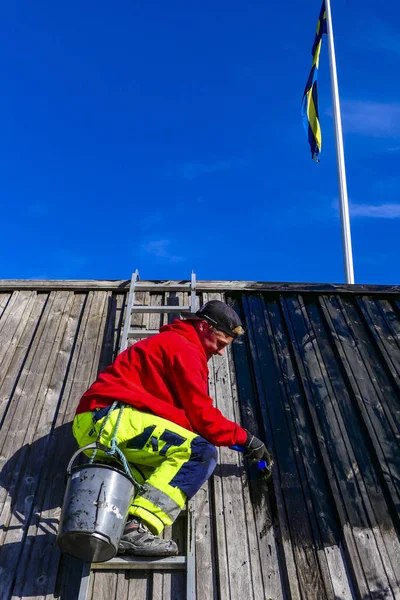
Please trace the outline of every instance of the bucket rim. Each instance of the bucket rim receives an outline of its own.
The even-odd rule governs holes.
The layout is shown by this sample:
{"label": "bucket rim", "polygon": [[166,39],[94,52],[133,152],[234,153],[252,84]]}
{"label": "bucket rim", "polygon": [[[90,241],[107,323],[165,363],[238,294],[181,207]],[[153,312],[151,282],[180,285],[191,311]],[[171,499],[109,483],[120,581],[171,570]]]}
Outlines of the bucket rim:
{"label": "bucket rim", "polygon": [[76,465],[71,468],[71,473],[67,475],[70,477],[75,473],[83,469],[98,468],[102,468],[114,471],[123,476],[133,485],[132,479],[120,468],[116,466],[109,464],[97,462],[92,463],[85,463],[80,465]]}

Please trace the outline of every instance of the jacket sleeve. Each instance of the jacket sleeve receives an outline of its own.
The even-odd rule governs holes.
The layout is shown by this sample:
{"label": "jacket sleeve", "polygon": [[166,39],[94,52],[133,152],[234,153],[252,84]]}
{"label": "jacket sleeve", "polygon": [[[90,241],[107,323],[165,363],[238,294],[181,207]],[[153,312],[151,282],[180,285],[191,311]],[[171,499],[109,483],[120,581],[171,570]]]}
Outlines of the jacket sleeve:
{"label": "jacket sleeve", "polygon": [[217,446],[230,446],[236,444],[244,444],[247,437],[247,432],[236,423],[228,419],[213,405],[213,401],[207,392],[207,385],[200,374],[204,367],[196,356],[189,356],[178,353],[173,358],[172,365],[174,390],[178,400],[184,409],[188,419],[195,431],[210,442]]}

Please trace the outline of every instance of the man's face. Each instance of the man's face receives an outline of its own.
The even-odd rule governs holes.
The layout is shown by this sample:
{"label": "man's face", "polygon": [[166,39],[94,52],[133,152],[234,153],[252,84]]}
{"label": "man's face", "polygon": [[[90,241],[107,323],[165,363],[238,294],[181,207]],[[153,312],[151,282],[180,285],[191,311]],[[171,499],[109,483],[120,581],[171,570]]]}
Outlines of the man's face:
{"label": "man's face", "polygon": [[201,321],[196,328],[198,332],[200,340],[207,356],[207,361],[214,355],[218,355],[222,356],[225,348],[232,342],[234,338],[214,328],[207,321]]}

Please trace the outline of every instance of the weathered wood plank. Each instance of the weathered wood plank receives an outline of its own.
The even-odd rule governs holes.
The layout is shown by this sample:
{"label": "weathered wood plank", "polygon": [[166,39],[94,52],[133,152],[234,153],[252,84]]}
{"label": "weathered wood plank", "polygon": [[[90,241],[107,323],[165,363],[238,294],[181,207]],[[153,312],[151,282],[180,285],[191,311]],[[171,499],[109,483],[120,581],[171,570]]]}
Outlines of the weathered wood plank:
{"label": "weathered wood plank", "polygon": [[[248,527],[245,516],[242,487],[244,480],[244,468],[239,454],[225,447],[219,447],[220,463],[214,476],[214,487],[216,494],[215,500],[217,513],[221,510],[222,516],[220,523],[226,538],[226,546],[229,582],[228,590],[221,588],[221,598],[240,598],[246,594],[249,600],[254,598],[252,586],[250,556],[247,531]],[[215,404],[224,415],[231,420],[236,420],[233,407],[227,356],[219,357],[213,357],[213,369],[215,396]],[[224,595],[229,589],[229,594]]]}
{"label": "weathered wood plank", "polygon": [[[4,377],[0,385],[0,422],[2,428],[6,413],[10,407],[10,405],[14,392],[17,391],[24,368],[32,359],[32,352],[28,352],[32,343],[37,335],[36,328],[40,320],[43,309],[47,301],[47,296],[44,294],[40,294],[36,297],[34,305],[29,313],[27,321],[15,348],[4,357],[2,365],[2,371],[4,368]],[[8,432],[3,432],[5,436]]]}
{"label": "weathered wood plank", "polygon": [[[147,313],[147,329],[153,329],[158,331],[163,324],[167,316],[160,313]],[[148,304],[151,304],[155,306],[162,306],[164,303],[164,294],[148,294],[147,301],[148,299]]]}
{"label": "weathered wood plank", "polygon": [[152,600],[163,600],[168,597],[168,589],[170,587],[165,584],[170,583],[166,581],[164,572],[159,572],[155,571],[153,574],[152,597]]}
{"label": "weathered wood plank", "polygon": [[[376,542],[369,527],[369,514],[364,511],[369,501],[359,474],[359,469],[347,437],[345,426],[339,415],[332,410],[331,399],[326,387],[326,375],[321,371],[322,361],[317,359],[319,352],[308,316],[301,298],[285,301],[290,311],[291,328],[293,326],[293,336],[292,341],[295,351],[298,368],[302,375],[303,383],[310,412],[319,418],[312,420],[319,440],[325,439],[325,443],[320,445],[321,452],[328,448],[334,470],[341,489],[342,501],[336,496],[336,490],[332,488],[339,514],[341,510],[341,501],[345,504],[349,521],[357,547],[357,554],[354,550],[351,539],[345,539],[350,560],[354,570],[359,570],[359,560],[361,560],[370,591],[375,580],[380,581],[386,594],[391,597],[390,585],[380,557],[383,548],[382,544]],[[359,572],[356,578],[358,586],[363,586],[363,578]],[[370,535],[358,535],[357,531],[370,532]],[[328,473],[332,465],[325,462],[325,468]],[[343,529],[347,521],[346,519],[341,521]],[[318,433],[321,426],[322,432]],[[331,484],[333,479],[329,478]]]}
{"label": "weathered wood plank", "polygon": [[[230,586],[228,564],[228,551],[227,546],[228,542],[224,525],[222,494],[222,490],[221,477],[217,477],[214,471],[213,479],[210,482],[215,509],[214,513],[215,517],[213,524],[214,528],[214,540],[215,544],[214,551],[214,558],[216,562],[217,572],[218,596],[223,600],[230,597]],[[216,396],[216,390],[214,372],[214,364],[209,361],[209,394],[214,400]],[[220,449],[218,449],[218,464],[221,460]],[[209,300],[208,296],[204,294],[203,301],[206,302]]]}
{"label": "weathered wood plank", "polygon": [[116,317],[114,329],[114,346],[113,361],[119,352],[121,340],[124,314],[126,308],[125,301],[127,299],[126,295],[118,294],[117,299]]}
{"label": "weathered wood plank", "polygon": [[[40,386],[40,378],[34,377],[38,370],[38,362],[41,356],[41,351],[38,352],[38,348],[49,317],[51,326],[55,327],[55,319],[52,313],[52,307],[56,293],[53,293],[44,313],[40,320],[32,343],[26,345],[26,349],[29,345],[29,354],[22,364],[17,366],[21,370],[17,388],[13,390],[14,385],[8,387],[3,385],[2,392],[10,391],[14,391],[15,400],[2,423],[2,427],[0,433],[0,465],[3,466],[6,459],[12,455],[14,449],[20,448],[29,425],[29,416],[33,410],[33,403],[27,399],[27,383],[28,375],[30,375],[37,388]],[[43,303],[38,301],[34,317],[35,327],[43,308]],[[25,413],[25,405],[27,405],[27,413]],[[17,417],[15,415],[17,410],[19,410]]]}
{"label": "weathered wood plank", "polygon": [[355,600],[355,597],[352,586],[347,569],[346,561],[341,542],[337,545],[331,546],[325,546],[324,548],[332,586],[335,596],[335,600]]}
{"label": "weathered wood plank", "polygon": [[[353,485],[349,482],[354,480],[361,489],[367,493],[370,501],[362,502],[367,511],[369,522],[373,524],[378,524],[388,552],[398,565],[399,544],[384,496],[370,456],[369,446],[363,434],[362,424],[349,394],[346,384],[343,380],[341,366],[330,343],[321,312],[316,304],[308,304],[307,308],[312,324],[318,346],[316,351],[321,353],[320,360],[321,369],[324,374],[324,382],[333,410],[339,421],[344,443],[349,448],[352,471],[344,464],[342,468],[346,476],[348,486]],[[349,492],[344,491],[344,497],[352,496]],[[400,572],[400,567],[393,567],[395,572]]]}
{"label": "weathered wood plank", "polygon": [[[248,468],[248,482],[243,482],[244,506],[249,527],[248,532],[251,566],[255,598],[273,598],[279,600],[287,596],[288,585],[284,584],[284,568],[280,568],[281,556],[279,523],[276,508],[276,501],[272,482],[268,485],[260,478],[256,466]],[[248,334],[233,343],[232,350],[232,358],[236,367],[232,369],[237,382],[235,388],[237,395],[236,401],[241,410],[243,426],[250,431],[263,437],[259,430],[260,422],[257,412],[257,392],[250,369],[251,361]],[[239,303],[234,303],[233,307],[240,315],[241,309]],[[259,397],[260,403],[263,398]]]}
{"label": "weathered wood plank", "polygon": [[[174,571],[170,573],[166,572],[159,572],[155,571],[153,574],[152,583],[152,591],[151,600],[181,600],[186,598],[186,577],[184,572]],[[144,597],[139,600],[148,600]]]}
{"label": "weathered wood plank", "polygon": [[[101,352],[101,344],[99,340],[104,333],[104,328],[102,332],[98,329],[104,327],[105,317],[107,310],[108,293],[104,292],[93,292],[93,298],[88,318],[85,324],[85,328],[83,342],[80,349],[79,358],[74,375],[73,386],[71,393],[76,406],[81,396],[95,379],[97,375]],[[89,296],[92,294],[90,291]]]}
{"label": "weathered wood plank", "polygon": [[[48,587],[48,578],[45,573],[38,578],[36,576],[36,580],[40,586],[44,587]],[[43,517],[41,525],[46,529],[46,525],[54,521],[53,517],[50,513],[50,515],[43,515]],[[65,465],[61,472],[57,471],[55,475],[55,480],[57,480],[57,474],[61,481],[64,479]],[[54,371],[56,379],[59,383],[59,385],[62,389],[63,381],[63,375],[57,377],[56,370]],[[64,348],[64,353],[61,352],[69,365],[69,351]],[[56,448],[56,457],[62,447],[61,444],[58,448],[56,444],[55,450]],[[47,482],[46,490],[51,489],[51,485]],[[36,581],[34,576],[30,581],[30,585],[32,585],[32,581]],[[54,545],[53,538],[48,542],[50,542]],[[39,552],[40,557],[40,548],[37,546],[36,548]],[[77,319],[74,319],[75,323],[75,327],[76,329]],[[69,435],[72,440],[71,434],[69,430]],[[28,481],[33,478],[27,477]],[[66,457],[64,457],[64,464],[66,461]],[[64,486],[62,483],[61,492]],[[45,561],[45,559],[42,555],[42,560]],[[30,566],[32,561],[29,561]],[[69,444],[71,447],[71,440]],[[50,555],[50,562],[52,557]],[[70,426],[68,428],[70,431]],[[43,492],[43,487],[41,489]],[[59,554],[57,552],[56,556]],[[78,298],[80,297],[75,297]],[[75,332],[74,335],[75,337]],[[40,506],[39,509],[40,511]],[[43,542],[43,537],[42,540]]]}
{"label": "weathered wood plank", "polygon": [[[304,292],[317,293],[342,294],[342,293],[359,294],[400,295],[400,286],[390,285],[356,284],[351,285],[343,284],[338,284],[295,282],[291,283],[281,282],[246,281],[238,280],[214,281],[197,280],[196,285],[197,292],[211,292],[216,291],[223,292],[236,290],[243,292],[247,291],[254,292],[306,293]],[[44,291],[61,290],[59,289],[80,291],[101,290],[105,291],[112,290],[119,290],[127,292],[129,290],[130,280],[4,280],[0,281],[0,290],[9,291],[24,290],[24,289]],[[181,284],[187,284],[189,280],[141,280],[141,284],[146,284],[146,290],[155,292],[180,291]]]}
{"label": "weathered wood plank", "polygon": [[[23,366],[17,386],[14,392],[12,406],[6,417],[2,429],[9,429],[8,440],[15,439],[14,445],[17,449],[23,440],[26,432],[26,427],[12,427],[15,413],[17,412],[17,423],[28,422],[20,419],[23,416],[28,419],[33,410],[33,403],[28,400],[29,396],[35,398],[37,394],[50,352],[50,341],[58,326],[57,320],[60,314],[60,310],[59,301],[65,304],[65,295],[69,292],[61,292],[60,301],[57,297],[57,292],[52,292],[45,306],[44,312],[39,321],[35,335],[29,349],[29,354]],[[4,447],[1,441],[0,443],[0,448]],[[9,443],[7,443],[8,449],[11,450]],[[27,408],[27,412],[25,412],[25,404]]]}
{"label": "weathered wood plank", "polygon": [[[278,523],[274,518],[270,498],[272,491],[272,485],[267,485],[260,476],[258,469],[244,460],[246,472],[240,483],[242,489],[244,518],[246,523],[248,544],[250,576],[255,600],[259,598],[282,600],[284,596],[282,579],[280,575],[278,540],[279,536]],[[234,366],[232,347],[228,353],[230,380],[230,384],[232,391],[235,419],[237,421],[242,421],[242,425],[251,431],[258,431],[249,425],[248,415],[244,415],[243,419],[238,418],[241,413],[240,408],[238,389]]]}
{"label": "weathered wood plank", "polygon": [[[33,358],[24,378],[23,385],[14,400],[15,410],[7,414],[6,419],[9,423],[9,429],[7,439],[7,447],[2,449],[2,455],[9,458],[8,467],[12,475],[17,481],[16,488],[18,492],[12,502],[12,512],[7,513],[7,505],[0,518],[6,532],[3,544],[8,550],[3,555],[7,557],[7,564],[13,567],[8,570],[8,576],[2,579],[0,584],[4,590],[5,598],[8,594],[14,571],[18,566],[19,557],[24,545],[27,532],[27,527],[32,511],[32,504],[37,484],[37,473],[33,470],[33,476],[27,473],[32,464],[28,461],[28,465],[23,467],[25,455],[30,454],[30,444],[46,430],[46,425],[40,432],[40,419],[46,419],[46,412],[44,408],[45,391],[51,377],[63,330],[73,295],[67,292],[53,292],[49,300],[48,309],[43,316],[44,323],[42,333],[35,349]],[[42,453],[39,458],[39,465],[43,458]]]}
{"label": "weathered wood plank", "polygon": [[[72,436],[70,419],[63,423],[62,427],[55,429],[50,439],[50,443],[47,449],[48,455],[53,457],[52,461],[46,462],[46,468],[42,470],[35,505],[33,517],[30,523],[30,530],[34,538],[31,550],[27,549],[26,559],[27,563],[27,580],[32,580],[35,574],[41,573],[40,581],[36,578],[37,586],[36,591],[37,595],[42,594],[44,586],[51,589],[56,579],[60,554],[57,548],[55,535],[49,536],[39,535],[48,521],[57,523],[59,517],[64,487],[63,483],[66,465],[75,446]],[[88,386],[91,376],[99,362],[101,346],[98,342],[99,328],[104,332],[104,316],[107,312],[107,292],[95,292],[90,300],[86,305],[80,324],[78,338],[72,350],[78,350],[79,358],[75,361],[75,351],[68,363],[69,370],[74,369],[73,380],[71,388],[67,393],[72,406],[66,407],[65,415],[70,411],[74,413],[78,399],[75,394],[78,390],[83,392]],[[59,412],[53,416],[58,419],[64,415],[62,404],[67,400],[63,395]],[[66,339],[70,339],[69,332]]]}
{"label": "weathered wood plank", "polygon": [[365,357],[353,328],[355,324],[350,324],[343,303],[332,298],[332,302],[322,299],[325,316],[336,335],[335,342],[342,361],[345,367],[347,376],[360,416],[363,420],[371,443],[372,456],[377,458],[383,478],[383,484],[392,503],[392,510],[394,515],[400,515],[400,472],[399,447],[395,433],[396,429],[390,416],[385,408],[385,401],[376,384],[376,379],[371,371],[372,366],[365,364]]}
{"label": "weathered wood plank", "polygon": [[[374,426],[380,427],[380,433],[375,432],[368,445],[367,452],[360,458],[361,466],[366,459],[376,465],[373,454],[380,444],[388,461],[388,447],[390,450],[389,461],[393,460],[392,451],[399,454],[399,449],[396,443],[393,431],[387,423],[393,419],[386,420],[386,428],[384,418],[389,412],[381,407],[386,401],[382,396],[380,386],[375,385],[375,381],[384,378],[384,373],[378,374],[375,380],[375,372],[380,370],[380,366],[372,352],[372,347],[366,350],[365,333],[359,329],[360,320],[356,319],[348,329],[348,334],[337,324],[342,346],[347,348],[347,358],[350,363],[351,375],[360,386],[362,399],[366,399],[368,417],[378,414],[379,418],[375,421]],[[370,537],[375,538],[390,585],[395,595],[400,593],[399,585],[400,561],[400,550],[399,543],[393,524],[390,519],[388,507],[378,486],[376,484],[367,486],[366,490],[371,500],[365,503],[373,533],[367,531],[360,539],[368,546]],[[338,306],[339,312],[343,313],[348,324],[348,311],[352,312],[352,308],[346,301],[346,307]],[[378,410],[374,410],[375,396],[378,396],[380,406]],[[356,405],[360,408],[360,396],[355,389]],[[397,466],[395,459],[391,470],[396,472]],[[397,512],[391,512],[397,522],[399,516]],[[367,431],[373,430],[367,423]],[[386,470],[386,462],[383,462],[383,470]],[[363,360],[357,360],[356,356],[361,356]],[[395,474],[395,484],[398,476]],[[350,337],[351,343],[346,340]],[[362,484],[361,491],[365,490]],[[356,420],[360,419],[358,413]],[[353,353],[349,350],[353,347]],[[368,365],[364,367],[366,360]],[[398,488],[396,496],[398,500]]]}
{"label": "weathered wood plank", "polygon": [[[352,401],[345,384],[342,380],[339,367],[335,363],[335,359],[329,343],[326,339],[325,327],[321,324],[316,330],[324,353],[326,357],[325,361],[331,382],[335,390],[335,394],[346,423],[347,428],[358,463],[362,466],[361,472],[366,485],[373,509],[376,515],[376,520],[383,532],[393,531],[393,524],[391,517],[398,521],[399,516],[396,510],[389,510],[382,488],[379,475],[374,468],[375,463],[371,454],[371,445],[368,436],[364,435],[360,425],[362,421],[358,409],[358,403]],[[314,323],[318,323],[320,319],[317,312],[310,315]],[[394,570],[400,573],[400,566]],[[336,340],[336,332],[332,330]],[[331,318],[326,312],[326,318]],[[353,385],[349,385],[350,391]]]}
{"label": "weathered wood plank", "polygon": [[163,539],[174,539],[178,546],[179,552],[179,556],[175,557],[178,569],[170,570],[154,569],[153,578],[153,583],[152,596],[153,600],[168,600],[171,598],[184,598],[186,595],[186,530],[187,520],[186,516],[182,514],[174,523],[172,527],[166,527],[163,532]]}
{"label": "weathered wood plank", "polygon": [[100,338],[101,350],[99,362],[95,376],[97,375],[97,371],[100,372],[112,363],[118,351],[118,345],[120,337],[122,321],[122,304],[125,298],[124,296],[119,295],[109,292],[107,296],[108,309],[104,326],[104,333],[102,338]]}
{"label": "weathered wood plank", "polygon": [[[252,481],[253,469],[247,469],[240,483],[242,489],[244,518],[247,525],[247,535],[249,547],[249,562],[254,599],[273,597],[276,600],[283,600],[283,583],[280,575],[278,541],[279,535],[277,530],[278,524],[273,518],[269,492],[271,488],[259,477],[259,473],[255,470],[256,476]],[[238,386],[232,347],[230,345],[227,354],[235,420],[245,427],[248,423],[241,415]],[[232,299],[228,299],[230,304],[234,305]],[[244,461],[246,468],[249,464]],[[254,503],[253,498],[258,498]]]}
{"label": "weathered wood plank", "polygon": [[96,570],[91,574],[91,578],[93,578],[93,587],[92,596],[93,600],[117,600],[117,591],[118,573],[107,570],[108,571],[100,571]]}
{"label": "weathered wood plank", "polygon": [[[88,569],[87,562],[81,570],[80,584],[79,593],[81,593],[82,589],[82,584],[83,586],[87,585],[86,592],[86,597],[84,600],[89,600],[93,597],[94,577],[91,577],[90,564]],[[87,581],[82,581],[83,577]],[[82,600],[80,596],[77,600]],[[68,598],[65,599],[68,600]]]}
{"label": "weathered wood plank", "polygon": [[392,303],[382,298],[377,301],[379,309],[392,337],[390,338],[388,335],[388,341],[390,340],[391,345],[395,346],[400,347],[400,320],[399,313],[396,312]]}
{"label": "weathered wood plank", "polygon": [[383,306],[389,303],[384,303],[367,296],[357,298],[357,304],[363,315],[370,332],[373,337],[380,352],[383,360],[395,382],[397,387],[400,387],[400,332],[396,334],[392,326],[396,327],[395,322],[390,316],[390,313],[386,315]]}
{"label": "weathered wood plank", "polygon": [[36,298],[35,292],[16,292],[13,296],[13,301],[9,303],[0,322],[0,382],[1,382],[8,368],[6,357],[8,358],[8,363],[11,359],[13,350],[18,343],[27,322]]}
{"label": "weathered wood plank", "polygon": [[[286,305],[289,300],[281,298],[280,303],[284,316],[292,351],[294,356],[299,379],[301,383],[311,419],[318,440],[324,466],[331,490],[331,496],[335,503],[336,510],[343,529],[345,546],[348,566],[357,589],[358,598],[369,598],[369,593],[355,542],[350,529],[347,525],[349,518],[347,512],[349,508],[345,508],[345,499],[342,498],[330,459],[327,447],[315,407],[312,394],[312,388],[306,373],[300,351],[300,347],[291,319],[295,314],[299,320],[302,314],[300,306],[291,310]],[[335,453],[339,456],[344,452],[340,443],[341,435],[337,433],[333,436]],[[308,332],[304,340],[309,342],[310,336]],[[292,298],[291,303],[298,302],[296,298]],[[352,508],[351,502],[356,501],[350,498],[350,510]],[[336,464],[341,464],[339,457]],[[300,334],[298,338],[302,339]],[[357,510],[353,511],[357,514]]]}
{"label": "weathered wood plank", "polygon": [[196,536],[196,588],[197,600],[205,600],[216,597],[217,584],[216,579],[215,557],[214,552],[215,545],[213,533],[213,527],[214,517],[213,513],[211,492],[209,482],[206,482],[200,489],[193,499],[194,505]]}
{"label": "weathered wood plank", "polygon": [[[206,600],[217,597],[218,590],[217,577],[215,528],[215,510],[213,498],[213,488],[212,481],[208,480],[197,493],[194,498],[194,507],[196,534],[196,588],[197,600]],[[204,302],[204,298],[198,296],[196,300],[198,308]]]}
{"label": "weathered wood plank", "polygon": [[0,279],[0,291],[6,290],[11,292],[19,290],[27,290],[45,291],[49,292],[53,290],[66,290],[77,291],[81,293],[92,291],[103,291],[116,290],[129,291],[130,280],[42,280],[10,280]]}
{"label": "weathered wood plank", "polygon": [[[367,522],[376,533],[374,535],[376,543],[376,553],[380,554],[391,584],[397,585],[390,573],[398,570],[390,566],[386,567],[389,555],[399,546],[399,541],[393,537],[393,524],[390,520],[386,503],[373,469],[369,454],[369,449],[365,442],[360,426],[358,415],[354,412],[352,402],[342,379],[340,367],[336,363],[332,349],[326,339],[326,329],[322,326],[321,317],[315,304],[311,304],[306,307],[310,319],[308,326],[312,333],[311,340],[315,335],[317,343],[310,341],[309,346],[313,345],[316,353],[327,390],[327,400],[322,404],[325,408],[330,400],[336,418],[338,421],[343,441],[348,453],[351,466],[342,462],[342,468],[347,475],[347,491],[343,492],[345,497],[351,496],[349,479],[353,479],[357,486],[354,491],[362,498],[362,506],[366,513]],[[358,505],[356,518],[359,518],[360,507]],[[325,440],[331,445],[328,433]],[[316,386],[320,385],[317,379],[313,379]],[[304,305],[302,314],[306,315]],[[381,530],[375,525],[379,523]]]}
{"label": "weathered wood plank", "polygon": [[[66,375],[63,382],[63,386],[56,418],[55,429],[60,428],[66,423],[71,424],[74,417],[76,408],[80,398],[89,386],[90,382],[89,378],[91,370],[91,366],[85,377],[85,369],[81,367],[81,354],[83,359],[87,352],[93,351],[94,345],[94,337],[97,332],[95,326],[93,332],[93,318],[92,321],[92,328],[88,327],[89,317],[92,310],[99,312],[98,306],[92,306],[94,299],[94,291],[87,294],[82,294],[76,295],[75,304],[77,308],[77,313],[70,319],[72,344]],[[66,438],[62,440],[66,445],[70,444],[70,453],[76,445],[71,445],[71,431],[70,426],[64,429]],[[69,453],[62,445],[63,451],[66,455]],[[100,357],[93,356],[93,360],[100,360]],[[79,375],[75,378],[76,373]]]}
{"label": "weathered wood plank", "polygon": [[374,315],[375,321],[370,317],[374,313],[372,303],[365,300],[357,303],[365,320],[365,324],[360,322],[359,316],[354,303],[344,300],[342,305],[351,324],[351,330],[357,340],[357,348],[365,364],[365,369],[368,373],[375,392],[395,437],[400,441],[400,404],[398,398],[400,387],[399,371],[395,368],[396,359],[400,360],[400,352],[395,353],[395,347],[388,353],[386,349],[385,336],[387,331],[383,321],[379,317],[379,313]]}
{"label": "weathered wood plank", "polygon": [[[128,584],[128,593],[127,600],[153,600],[151,592],[152,580],[153,576],[149,572],[145,572],[129,571],[124,576]],[[95,598],[92,600],[96,600]]]}
{"label": "weathered wood plank", "polygon": [[[300,593],[286,511],[284,503],[278,465],[273,469],[273,482],[269,484],[268,495],[264,493],[265,486],[258,485],[250,478],[251,497],[254,505],[255,518],[257,531],[260,539],[268,542],[268,546],[278,559],[275,564],[279,564],[281,555],[282,559],[282,566],[280,570],[281,584],[285,589],[283,595],[294,600],[300,600]],[[239,304],[234,305],[238,312],[242,312],[242,321],[246,329],[246,335],[234,343],[233,348],[243,423],[245,427],[266,440],[268,446],[274,457],[276,455],[270,419],[267,412],[267,399],[261,380],[257,352],[253,334],[253,321],[247,298],[242,297],[242,311],[239,311]],[[260,542],[260,553],[263,570],[264,582],[268,581],[271,570],[271,558],[263,552],[263,546]],[[276,545],[268,538],[271,534],[271,524],[276,521],[277,529],[273,528]]]}
{"label": "weathered wood plank", "polygon": [[[118,571],[116,581],[116,592],[115,596],[116,600],[129,600],[129,580],[126,572],[122,571]],[[145,594],[142,600],[147,600]]]}
{"label": "weathered wood plank", "polygon": [[[25,514],[25,522],[28,527],[27,539],[30,543],[25,543],[18,565],[14,593],[23,596],[34,592],[39,596],[52,593],[57,585],[56,576],[62,580],[62,574],[57,572],[59,553],[54,550],[59,512],[59,507],[49,494],[49,490],[58,485],[60,495],[64,487],[66,456],[60,470],[49,477],[48,473],[59,463],[63,448],[61,443],[51,449],[53,431],[64,380],[67,372],[74,343],[80,314],[82,310],[82,299],[70,293],[64,313],[60,319],[60,326],[55,338],[52,352],[55,362],[51,370],[51,378],[46,388],[39,394],[45,398],[29,453],[24,475],[24,485],[30,487],[22,494],[23,488],[18,492],[22,500],[28,492],[33,514]],[[61,566],[70,571],[71,564],[83,566],[72,559],[66,560],[64,556]],[[55,434],[62,443],[60,432],[56,430]],[[51,565],[55,565],[52,572]],[[46,568],[50,564],[50,570]]]}
{"label": "weathered wood plank", "polygon": [[[15,290],[10,290],[9,294],[9,298],[6,304],[5,304],[1,320],[0,321],[0,333],[3,328],[6,324],[8,315],[14,310],[14,304],[17,303],[19,298],[20,298],[20,294]],[[32,292],[32,290],[28,290],[28,292]]]}
{"label": "weathered wood plank", "polygon": [[[61,555],[55,588],[43,598],[47,600],[77,600],[79,596],[81,580],[82,564],[81,562],[67,555]],[[33,600],[30,596],[28,600]],[[43,596],[39,598],[42,600]]]}
{"label": "weathered wood plank", "polygon": [[[253,513],[251,509],[251,500],[248,489],[248,483],[245,473],[241,456],[227,448],[220,448],[220,464],[214,477],[214,487],[216,491],[216,512],[222,512],[221,527],[226,533],[226,551],[229,581],[229,587],[225,591],[222,581],[219,588],[231,599],[245,595],[249,598],[259,599],[268,597],[271,591],[270,580],[266,577],[263,582],[260,561],[260,550],[257,541],[257,534],[262,538],[266,536],[265,519],[262,527],[257,532]],[[223,357],[213,357],[213,382],[216,405],[226,417],[236,422],[240,422],[240,414],[237,397],[236,380],[230,368],[233,364],[229,357],[231,353],[227,351]],[[204,296],[204,301],[212,299],[223,299],[215,294]],[[271,555],[273,546],[267,546],[265,538],[260,544],[270,550]],[[269,571],[269,577],[274,570],[279,570],[276,562],[274,568]],[[274,588],[274,593],[278,592],[274,597],[279,599],[279,591]]]}
{"label": "weathered wood plank", "polygon": [[[327,597],[334,600],[335,592],[332,583],[328,559],[340,557],[339,547],[341,533],[335,518],[335,508],[330,499],[330,492],[323,468],[319,461],[318,444],[304,401],[301,389],[292,360],[282,314],[278,301],[265,302],[264,316],[269,338],[275,341],[272,351],[277,368],[281,373],[279,378],[282,400],[286,414],[292,416],[287,421],[301,479],[308,484],[303,487],[311,527],[316,546],[317,555]],[[344,564],[335,564],[335,571],[341,570],[341,578],[344,582],[347,578]],[[330,548],[338,551],[325,552],[325,548]]]}
{"label": "weathered wood plank", "polygon": [[7,292],[3,293],[0,293],[0,321],[6,308],[12,296],[12,292]]}
{"label": "weathered wood plank", "polygon": [[176,571],[171,573],[170,578],[170,584],[169,589],[165,595],[163,600],[180,600],[187,597],[186,592],[186,574],[183,572]]}
{"label": "weathered wood plank", "polygon": [[251,339],[254,346],[253,364],[258,366],[255,374],[260,396],[260,406],[264,422],[270,422],[275,449],[274,453],[278,465],[281,482],[280,482],[287,515],[293,554],[296,566],[296,573],[291,573],[288,578],[292,593],[297,594],[297,585],[299,586],[300,594],[310,599],[318,599],[327,598],[327,593],[324,585],[316,549],[317,543],[311,530],[307,505],[304,497],[306,483],[303,479],[296,450],[291,437],[287,414],[282,399],[282,391],[279,384],[281,372],[277,372],[272,349],[273,342],[265,329],[263,302],[256,296],[248,298],[248,311],[247,316],[251,322]]}
{"label": "weathered wood plank", "polygon": [[[249,599],[254,598],[251,579],[250,560],[247,533],[247,526],[243,504],[242,481],[244,477],[244,468],[240,457],[236,452],[224,447],[219,447],[219,463],[216,469],[213,480],[215,509],[216,513],[216,539],[218,546],[217,555],[219,559],[221,546],[224,550],[224,562],[219,561],[219,577],[220,597],[232,599],[242,597],[246,594]],[[233,421],[240,421],[240,415],[235,415],[228,360],[226,350],[224,356],[215,356],[209,364],[210,370],[210,390],[216,406],[224,416]],[[218,300],[224,301],[224,296],[217,293],[203,294],[203,301]],[[222,566],[224,579],[221,578]]]}
{"label": "weathered wood plank", "polygon": [[12,307],[7,311],[2,322],[2,330],[0,333],[0,383],[4,378],[16,348],[19,343],[29,319],[32,309],[33,304],[36,302],[38,297],[44,301],[41,303],[42,307],[48,295],[40,293],[37,297],[35,293],[29,293],[28,304],[20,305],[20,311],[18,311],[18,303],[14,301]]}
{"label": "weathered wood plank", "polygon": [[[165,304],[169,306],[190,306],[190,294],[187,292],[166,292],[165,295]],[[181,313],[178,309],[176,312],[172,312],[167,315],[164,315],[164,323],[172,323],[176,319],[182,317]],[[196,307],[199,308],[200,304],[199,299],[199,295],[196,298]]]}
{"label": "weathered wood plank", "polygon": [[[133,329],[141,329],[145,330],[149,329],[149,314],[143,313],[136,313],[133,311],[131,315],[131,323],[130,327]],[[137,291],[135,294],[135,300],[134,304],[145,305],[150,303],[150,292],[141,291]],[[134,343],[141,340],[146,338],[137,338],[133,339],[128,337],[128,347]],[[126,308],[125,306],[124,315],[124,319],[129,318],[126,312]]]}
{"label": "weathered wood plank", "polygon": [[112,338],[111,335],[111,329],[109,323],[112,322],[111,316],[115,317],[115,312],[110,310],[112,306],[112,294],[110,291],[102,293],[104,297],[104,305],[100,310],[100,314],[96,313],[93,317],[96,323],[97,331],[97,340],[92,355],[98,357],[97,361],[92,361],[89,381],[94,383],[101,367],[100,362],[104,355],[104,350],[106,350],[110,347]]}

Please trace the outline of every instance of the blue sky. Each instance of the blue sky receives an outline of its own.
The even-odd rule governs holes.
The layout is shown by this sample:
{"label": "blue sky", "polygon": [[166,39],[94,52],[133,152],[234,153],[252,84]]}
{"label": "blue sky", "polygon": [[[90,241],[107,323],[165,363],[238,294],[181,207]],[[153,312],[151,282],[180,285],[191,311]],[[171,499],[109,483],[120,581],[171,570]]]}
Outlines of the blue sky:
{"label": "blue sky", "polygon": [[[1,18],[2,90],[0,97],[1,213],[0,278],[73,279],[126,279],[136,267],[143,279],[188,278],[193,268],[199,279],[228,279],[339,283],[344,281],[327,43],[324,35],[319,74],[320,112],[323,142],[320,164],[312,162],[300,115],[301,98],[311,64],[311,51],[320,5],[319,1],[272,3],[265,0],[205,0],[201,2],[140,0],[61,2],[23,0],[3,5]],[[367,0],[361,4],[331,0],[341,101],[356,283],[400,284],[398,253],[400,213],[400,7],[393,0],[383,3]]]}

